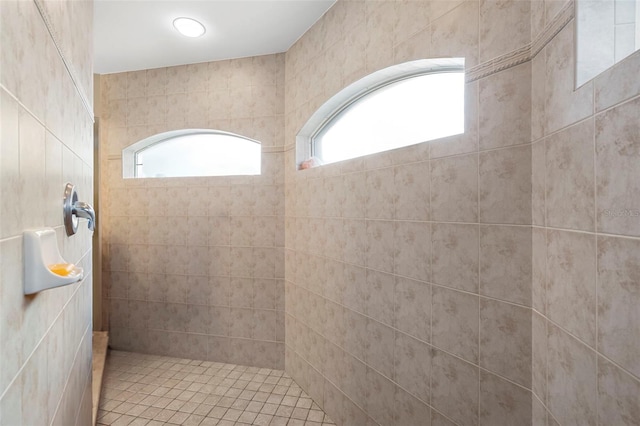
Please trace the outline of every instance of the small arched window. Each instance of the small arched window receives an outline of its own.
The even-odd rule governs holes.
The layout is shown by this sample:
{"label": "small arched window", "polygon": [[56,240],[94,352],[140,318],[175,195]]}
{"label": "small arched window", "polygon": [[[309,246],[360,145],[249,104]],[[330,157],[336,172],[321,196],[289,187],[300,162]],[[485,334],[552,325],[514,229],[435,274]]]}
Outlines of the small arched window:
{"label": "small arched window", "polygon": [[261,171],[261,145],[257,141],[231,133],[213,130],[199,129],[188,129],[158,134],[145,139],[123,149],[123,177],[128,178],[184,177],[247,175],[259,175]]}
{"label": "small arched window", "polygon": [[449,136],[464,133],[464,59],[441,59],[414,61],[390,67],[367,76],[344,89],[329,100],[316,112],[302,129],[297,139],[299,161],[312,156],[326,164],[389,150]]}

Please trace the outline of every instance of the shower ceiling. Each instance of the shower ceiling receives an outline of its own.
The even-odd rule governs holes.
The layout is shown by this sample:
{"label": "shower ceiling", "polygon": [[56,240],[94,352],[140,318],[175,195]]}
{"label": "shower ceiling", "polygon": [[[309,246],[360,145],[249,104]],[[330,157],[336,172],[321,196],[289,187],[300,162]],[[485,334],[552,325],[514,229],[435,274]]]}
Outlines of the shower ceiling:
{"label": "shower ceiling", "polygon": [[[94,71],[99,74],[128,71],[284,52],[331,7],[335,0],[232,0],[228,1],[208,0],[193,1],[177,0],[96,0],[94,4]],[[206,27],[206,33],[200,38],[188,38],[181,35],[173,28],[172,21],[178,17],[188,17],[198,20]]]}

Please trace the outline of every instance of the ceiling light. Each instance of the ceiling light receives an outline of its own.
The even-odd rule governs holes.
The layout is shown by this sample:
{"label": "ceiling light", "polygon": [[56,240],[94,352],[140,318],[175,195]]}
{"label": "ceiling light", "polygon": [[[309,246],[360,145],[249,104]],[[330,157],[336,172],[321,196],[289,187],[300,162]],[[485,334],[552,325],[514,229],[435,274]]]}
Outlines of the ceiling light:
{"label": "ceiling light", "polygon": [[178,32],[185,36],[194,38],[202,36],[206,31],[204,26],[199,22],[193,19],[184,17],[180,17],[173,20],[173,25]]}

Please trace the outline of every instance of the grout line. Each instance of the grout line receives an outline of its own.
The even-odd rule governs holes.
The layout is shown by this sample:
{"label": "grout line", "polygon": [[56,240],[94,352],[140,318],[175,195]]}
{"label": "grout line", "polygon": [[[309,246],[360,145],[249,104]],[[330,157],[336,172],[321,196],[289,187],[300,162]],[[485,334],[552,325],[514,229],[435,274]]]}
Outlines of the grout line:
{"label": "grout line", "polygon": [[598,270],[599,266],[599,239],[597,234],[598,226],[598,196],[597,185],[598,177],[596,140],[595,111],[596,107],[595,96],[595,84],[593,84],[593,113],[592,128],[593,139],[592,143],[593,149],[593,168],[594,178],[593,182],[594,212],[594,226],[596,234],[595,241],[595,317],[595,341],[596,363],[596,387],[595,392],[596,406],[595,408],[596,414],[595,418],[597,423],[599,423],[600,399],[600,394],[599,390],[600,386],[599,367],[598,355],[599,327],[599,276]]}
{"label": "grout line", "polygon": [[538,225],[533,225],[532,228],[537,229],[553,231],[571,232],[572,233],[581,234],[598,237],[598,238],[603,237],[616,238],[632,240],[640,240],[640,236],[633,236],[616,234],[596,232],[565,228],[554,227]]}
{"label": "grout line", "polygon": [[[478,354],[478,365],[480,365],[482,357],[481,346],[482,327],[481,326],[482,322],[481,313],[481,298],[478,296],[478,339],[476,343]],[[480,182],[481,178],[480,173],[480,152],[478,152],[477,156],[477,221],[480,222]],[[477,285],[478,295],[481,291],[481,263],[482,255],[481,257],[480,227],[478,227],[478,280]],[[478,391],[477,422],[480,422],[481,406],[481,370],[479,367],[478,372]]]}

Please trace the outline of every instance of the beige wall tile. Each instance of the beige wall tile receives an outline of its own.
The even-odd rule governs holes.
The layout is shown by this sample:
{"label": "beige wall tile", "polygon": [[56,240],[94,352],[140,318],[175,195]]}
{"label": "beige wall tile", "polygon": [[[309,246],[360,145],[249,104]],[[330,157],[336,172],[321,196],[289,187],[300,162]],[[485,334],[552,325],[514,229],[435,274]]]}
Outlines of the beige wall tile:
{"label": "beige wall tile", "polygon": [[435,350],[432,359],[432,394],[431,403],[434,408],[459,423],[467,425],[478,425],[478,415],[479,375],[478,368],[446,353]]}
{"label": "beige wall tile", "polygon": [[531,228],[527,227],[504,226],[482,225],[480,229],[480,294],[529,306],[531,305],[532,251],[531,243],[532,239]]}
{"label": "beige wall tile", "polygon": [[392,378],[394,374],[394,329],[372,319],[368,319],[366,327],[368,345],[365,357],[368,365],[388,378]]}
{"label": "beige wall tile", "polygon": [[[54,226],[62,254],[68,260],[90,270],[91,233],[83,229],[71,239],[63,235],[60,211],[55,209],[66,181],[77,183],[80,195],[91,200],[92,122],[92,112],[83,105],[81,96],[92,98],[92,57],[87,42],[92,35],[91,3],[73,5],[69,2],[58,2],[56,8],[60,13],[45,20],[41,14],[52,12],[48,3],[40,11],[34,2],[3,2],[0,7],[3,47],[0,60],[2,89],[0,93],[2,131],[0,135],[0,191],[3,201],[0,223],[2,270],[0,277],[0,305],[3,313],[0,385],[0,422],[4,424],[61,424],[60,419],[68,420],[67,424],[75,424],[78,411],[82,404],[82,393],[89,381],[90,351],[86,349],[89,339],[85,332],[91,323],[90,306],[91,278],[69,286],[25,297],[23,291],[22,230]],[[61,16],[78,23],[71,31],[61,26]],[[85,411],[81,409],[77,423],[89,421]],[[50,33],[56,32],[56,45]]]}
{"label": "beige wall tile", "polygon": [[596,424],[596,400],[597,396],[596,381],[596,353],[552,324],[548,326],[548,343],[549,347],[548,362],[548,406],[554,417],[563,424],[576,424],[589,425]]}
{"label": "beige wall tile", "polygon": [[[396,274],[423,281],[429,281],[430,277],[431,235],[430,224],[423,222],[403,222],[395,222],[394,237],[394,266],[393,270]],[[367,263],[368,266],[375,267],[376,263],[373,264]],[[387,244],[385,240],[383,244]]]}
{"label": "beige wall tile", "polygon": [[464,225],[436,223],[431,225],[432,233],[432,254],[431,258],[432,280],[436,284],[476,293],[478,292],[479,244],[479,230],[477,225]]}
{"label": "beige wall tile", "polygon": [[476,364],[478,363],[479,340],[479,300],[478,296],[434,286],[432,290],[432,344],[437,347],[461,357]]}
{"label": "beige wall tile", "polygon": [[344,227],[345,241],[344,260],[347,262],[363,266],[366,264],[367,249],[368,245],[367,230],[367,223],[363,220],[344,220]]}
{"label": "beige wall tile", "polygon": [[395,201],[394,199],[395,213],[394,218],[401,220],[428,220],[429,216],[430,185],[429,174],[429,162],[421,162],[394,167],[395,191]]}
{"label": "beige wall tile", "polygon": [[593,106],[593,89],[592,82],[587,83],[576,90],[574,78],[575,63],[574,28],[575,24],[573,20],[545,47],[546,60],[545,111],[546,123],[545,127],[547,132],[553,132],[587,117],[591,114]]}
{"label": "beige wall tile", "polygon": [[532,224],[540,226],[545,226],[546,212],[546,152],[545,140],[532,144],[531,150],[532,160],[532,180],[531,184],[532,210]]}
{"label": "beige wall tile", "polygon": [[532,414],[532,404],[530,391],[505,380],[497,376],[481,370],[480,375],[480,413],[479,424],[486,425],[508,425],[517,424],[524,425],[531,424]]}
{"label": "beige wall tile", "polygon": [[379,272],[368,269],[366,273],[366,287],[368,295],[366,299],[366,312],[368,316],[387,325],[393,325],[394,319],[394,293],[395,281],[393,275]]}
{"label": "beige wall tile", "polygon": [[547,313],[546,306],[546,293],[547,289],[546,278],[547,256],[546,230],[541,228],[533,228],[532,233],[532,290],[532,307],[543,315]]}
{"label": "beige wall tile", "polygon": [[530,31],[531,21],[530,14],[531,4],[527,2],[504,0],[485,0],[480,2],[480,38],[479,42],[481,63],[511,52],[526,45],[530,40]]}
{"label": "beige wall tile", "polygon": [[532,349],[532,392],[542,401],[547,401],[547,354],[548,350],[547,343],[547,328],[546,319],[534,311],[532,314],[532,339],[531,343]]}
{"label": "beige wall tile", "polygon": [[[532,59],[531,64],[531,141],[536,141],[547,134],[546,129],[546,117],[545,113],[546,99],[546,54],[544,49]],[[541,0],[532,2],[532,8],[538,8],[533,5],[545,3]]]}
{"label": "beige wall tile", "polygon": [[640,59],[640,54],[636,52],[618,63],[595,78],[594,83],[596,110],[601,111],[640,94],[640,87],[636,78],[632,78],[638,68]]}
{"label": "beige wall tile", "polygon": [[431,350],[430,346],[400,332],[396,332],[395,336],[394,357],[394,379],[397,384],[425,403],[430,400],[431,362]]}
{"label": "beige wall tile", "polygon": [[3,89],[0,93],[0,112],[3,121],[0,138],[1,162],[2,175],[0,181],[0,188],[5,199],[0,208],[0,214],[2,218],[0,225],[0,234],[4,239],[18,234],[22,228],[23,216],[20,212],[20,192],[13,190],[20,184],[20,162],[19,157],[20,153],[19,136],[19,107],[16,101]]}
{"label": "beige wall tile", "polygon": [[462,2],[461,4],[434,21],[431,25],[432,55],[435,57],[465,57],[465,67],[471,67],[478,64],[478,41],[479,33],[478,26],[479,6],[477,2]]}
{"label": "beige wall tile", "polygon": [[591,346],[595,348],[596,328],[596,241],[593,235],[553,230],[549,230],[547,234],[547,314],[549,318]]}
{"label": "beige wall tile", "polygon": [[531,223],[531,145],[509,148],[481,153],[479,159],[479,209],[480,221],[486,223],[500,223],[527,224]]}
{"label": "beige wall tile", "polygon": [[476,154],[457,157],[445,158],[431,161],[431,206],[432,220],[443,221],[468,222],[476,222],[478,217],[478,158]]}
{"label": "beige wall tile", "polygon": [[393,168],[380,169],[368,171],[366,175],[367,188],[366,207],[366,215],[367,219],[393,219],[394,211],[394,201],[393,203],[395,189],[394,178],[394,172]]}
{"label": "beige wall tile", "polygon": [[636,99],[596,116],[596,160],[598,224],[598,231],[603,232],[636,236],[640,235],[640,227],[638,219],[638,208],[632,200],[636,200],[639,189],[636,168],[638,152],[637,147],[640,142],[638,135],[638,123],[636,119],[640,105],[640,99]]}
{"label": "beige wall tile", "polygon": [[367,389],[366,408],[371,418],[380,424],[389,424],[393,422],[394,414],[394,401],[395,385],[389,380],[372,369],[368,367],[367,372]]}
{"label": "beige wall tile", "polygon": [[[479,131],[480,149],[490,149],[529,143],[531,136],[531,64],[529,62],[492,75],[479,81],[479,104],[483,106],[479,110]],[[498,8],[508,3],[507,9],[526,7],[529,3],[514,1],[497,2],[488,0],[483,2],[483,7]],[[512,20],[507,20],[509,27],[521,29]],[[494,25],[491,31],[496,31],[501,28]]]}
{"label": "beige wall tile", "polygon": [[640,408],[637,396],[640,392],[640,383],[632,377],[606,360],[604,357],[598,356],[598,421],[601,425],[606,423],[625,425],[631,425],[640,421]]}
{"label": "beige wall tile", "polygon": [[595,226],[594,209],[594,179],[594,120],[587,120],[553,135],[546,139],[546,214],[547,226],[593,231]]}
{"label": "beige wall tile", "polygon": [[638,248],[639,244],[638,240],[609,237],[598,237],[598,335],[598,350],[610,359],[636,376],[640,376],[640,365],[638,361],[640,326],[637,321],[639,296],[634,288],[639,267],[638,256]]}
{"label": "beige wall tile", "polygon": [[409,394],[399,387],[396,387],[395,398],[395,405],[394,410],[395,416],[394,420],[396,425],[405,426],[414,425],[427,422],[430,417],[430,409],[428,405],[423,403]]}
{"label": "beige wall tile", "polygon": [[366,259],[366,266],[385,272],[392,273],[394,270],[394,222],[388,221],[374,221],[366,220],[367,234]]}
{"label": "beige wall tile", "polygon": [[531,366],[532,362],[531,347],[531,334],[532,330],[530,309],[484,298],[480,302],[480,365],[527,388],[531,387]]}
{"label": "beige wall tile", "polygon": [[431,338],[431,285],[429,284],[401,277],[396,277],[394,299],[395,303],[394,316],[394,326],[399,330],[423,341],[429,342]]}
{"label": "beige wall tile", "polygon": [[431,425],[434,426],[453,426],[456,424],[441,414],[432,409],[431,412]]}

